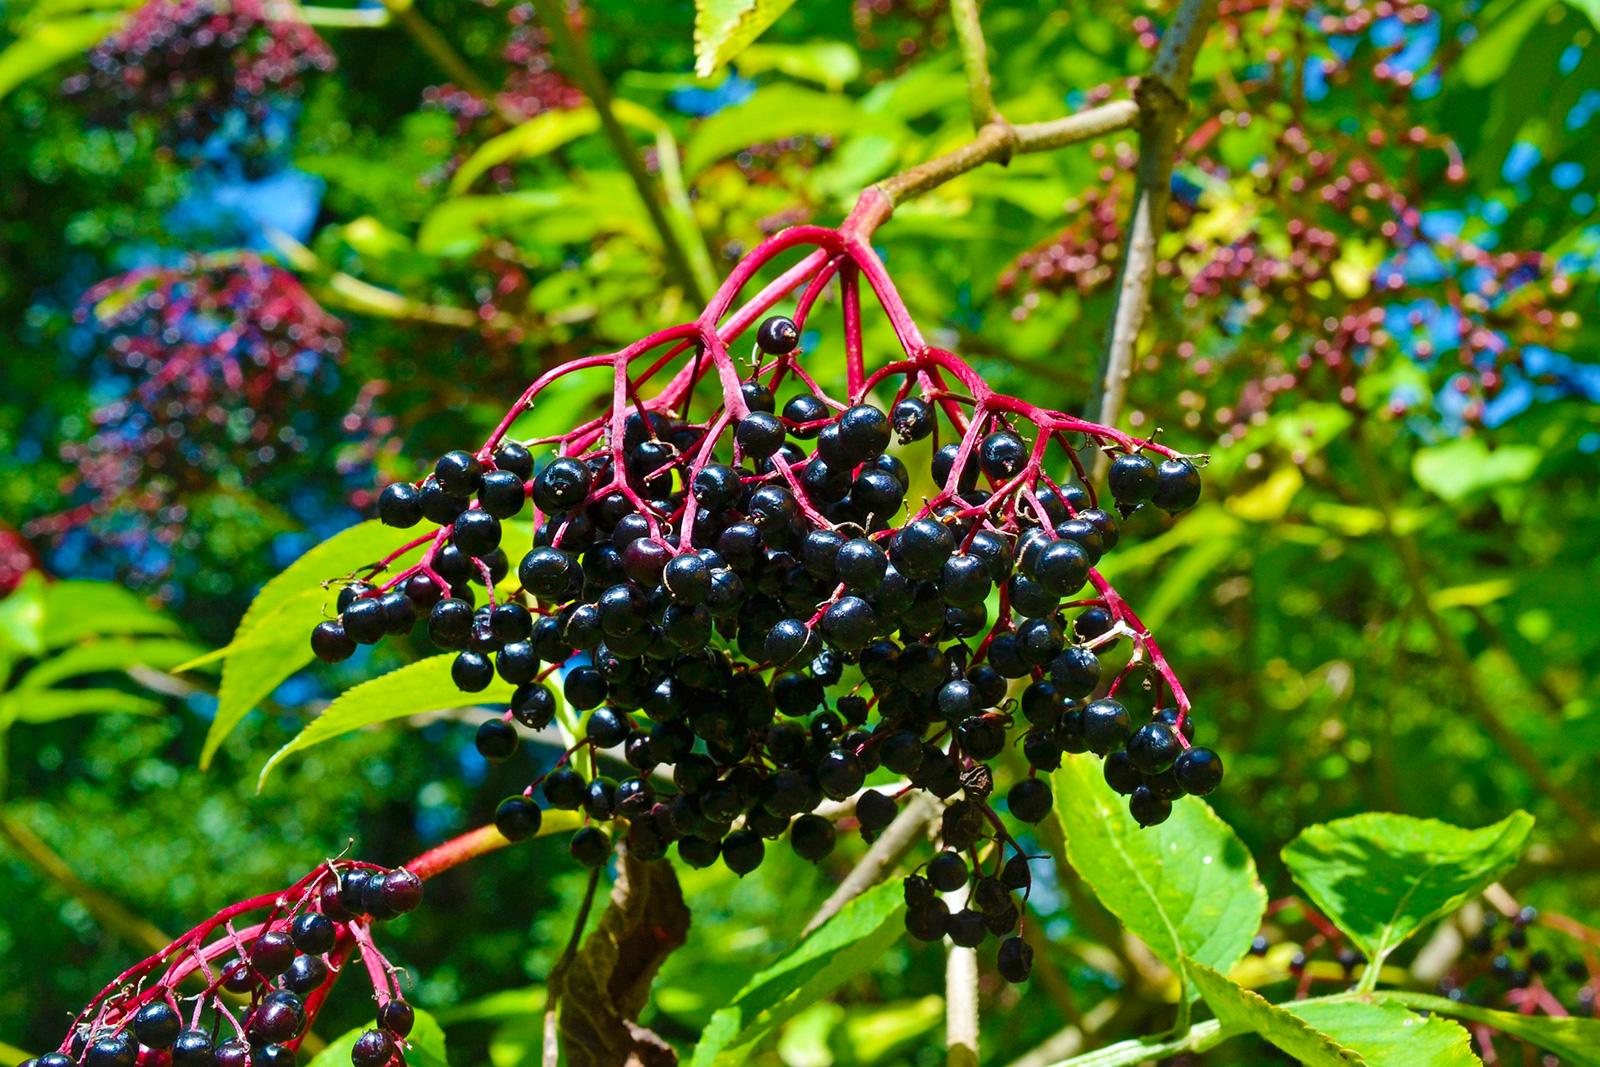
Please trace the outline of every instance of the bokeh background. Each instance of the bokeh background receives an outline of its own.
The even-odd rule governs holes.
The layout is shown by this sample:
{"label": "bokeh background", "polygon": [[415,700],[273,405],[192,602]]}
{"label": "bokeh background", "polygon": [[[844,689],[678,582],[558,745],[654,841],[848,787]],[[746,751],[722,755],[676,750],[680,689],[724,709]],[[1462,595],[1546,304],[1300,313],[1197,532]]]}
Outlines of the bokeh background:
{"label": "bokeh background", "polygon": [[[0,684],[0,1042],[38,1053],[100,984],[167,935],[344,849],[391,864],[481,822],[549,751],[489,769],[472,748],[473,712],[367,731],[317,749],[254,791],[260,765],[337,691],[386,667],[389,652],[294,676],[232,735],[207,773],[196,762],[214,707],[214,676],[166,672],[194,652],[224,644],[255,589],[312,545],[369,515],[378,488],[485,434],[539,370],[686,318],[744,251],[785,224],[839,221],[863,186],[971,137],[965,89],[945,6],[932,0],[800,0],[731,69],[697,80],[689,0],[584,5],[566,12],[625,113],[681,255],[671,255],[588,107],[586,93],[527,3],[423,0],[414,9],[109,0],[0,0]],[[1166,649],[1196,701],[1202,741],[1224,753],[1231,777],[1213,804],[1252,849],[1274,897],[1292,892],[1276,851],[1305,824],[1381,809],[1481,826],[1521,806],[1539,817],[1533,850],[1507,884],[1520,901],[1599,921],[1600,362],[1596,362],[1600,60],[1592,1],[1522,0],[1429,4],[1229,0],[1197,63],[1149,323],[1121,424],[1211,459],[1202,505],[1176,520],[1142,513],[1129,524],[1112,575]],[[902,209],[875,237],[915,316],[1001,388],[1070,412],[1090,401],[1132,187],[1136,141],[1123,135],[973,173]],[[415,978],[414,1000],[446,1020],[455,1065],[534,1063],[542,982],[564,943],[581,883],[558,839],[511,849],[440,879],[389,939]],[[1046,978],[1017,989],[986,979],[985,1061],[1009,1063],[1085,1016],[1107,1040],[1166,1025],[1160,983],[1130,964],[1103,911],[1072,882],[1043,884],[1032,900],[1051,948]],[[1015,122],[1045,119],[1118,96],[1148,63],[1171,5],[991,0],[982,7],[999,106]],[[648,1024],[682,1042],[795,932],[856,855],[856,844],[814,869],[782,849],[742,884],[723,868],[684,875],[696,927],[659,980]],[[760,1056],[796,1067],[936,1062],[942,1057],[939,951],[902,942],[832,1002],[803,1014]],[[552,432],[602,402],[602,383],[570,389],[535,412]],[[1260,979],[1294,989],[1286,964],[1302,934],[1283,930]],[[337,999],[317,1030],[335,1036],[369,1010]],[[1536,928],[1531,949],[1575,959],[1574,945]],[[1555,971],[1550,986],[1581,1011],[1580,981]]]}

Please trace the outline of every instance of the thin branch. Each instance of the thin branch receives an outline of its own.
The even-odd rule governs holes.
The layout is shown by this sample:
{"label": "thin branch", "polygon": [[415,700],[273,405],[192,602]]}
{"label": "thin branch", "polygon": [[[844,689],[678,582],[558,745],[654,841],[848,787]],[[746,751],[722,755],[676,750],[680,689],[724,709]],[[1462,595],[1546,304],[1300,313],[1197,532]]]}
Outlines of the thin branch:
{"label": "thin branch", "polygon": [[1140,150],[1135,198],[1117,289],[1116,302],[1104,344],[1096,394],[1087,414],[1104,425],[1115,425],[1120,417],[1139,335],[1148,309],[1158,250],[1168,200],[1178,124],[1187,110],[1186,96],[1196,54],[1217,11],[1218,0],[1185,0],[1164,34],[1150,73],[1139,80],[1135,95],[1139,108]]}
{"label": "thin branch", "polygon": [[[946,977],[945,987],[947,1067],[977,1067],[979,1060],[978,971],[976,950],[955,945],[947,940]],[[967,906],[968,889],[964,887],[958,892],[947,896],[947,902],[953,913]]]}
{"label": "thin branch", "polygon": [[615,115],[611,90],[585,38],[568,23],[563,4],[556,0],[545,0],[538,5],[543,24],[551,34],[559,52],[563,54],[574,80],[596,108],[604,132],[624,166],[662,242],[669,269],[692,303],[704,304],[706,296],[685,250],[663,207],[661,198],[645,168],[637,148]]}
{"label": "thin branch", "polygon": [[875,184],[863,193],[845,227],[863,235],[871,232],[891,215],[894,207],[949,182],[953,178],[991,162],[1006,164],[1014,155],[1046,151],[1098,137],[1131,126],[1138,117],[1138,105],[1132,100],[1110,102],[1060,119],[1030,124],[991,123],[981,128],[974,140],[948,153],[915,166]]}
{"label": "thin branch", "polygon": [[159,952],[171,943],[171,938],[100,889],[87,883],[56,853],[28,827],[8,812],[0,812],[0,837],[19,853],[38,873],[57,885],[82,905],[102,928],[135,947],[148,952]]}
{"label": "thin branch", "polygon": [[802,937],[811,933],[844,908],[850,901],[881,881],[894,869],[917,842],[925,837],[927,830],[942,809],[942,803],[930,795],[919,791],[906,805],[810,920],[802,932]]}
{"label": "thin branch", "polygon": [[493,105],[499,94],[467,62],[446,39],[443,34],[417,11],[412,0],[388,0],[385,5],[395,21],[408,33],[419,47],[453,80],[463,88]]}
{"label": "thin branch", "polygon": [[987,47],[980,23],[977,0],[951,0],[950,6],[953,23],[958,40],[966,73],[968,93],[974,128],[978,129],[1001,120],[993,100],[990,75],[987,60]]}

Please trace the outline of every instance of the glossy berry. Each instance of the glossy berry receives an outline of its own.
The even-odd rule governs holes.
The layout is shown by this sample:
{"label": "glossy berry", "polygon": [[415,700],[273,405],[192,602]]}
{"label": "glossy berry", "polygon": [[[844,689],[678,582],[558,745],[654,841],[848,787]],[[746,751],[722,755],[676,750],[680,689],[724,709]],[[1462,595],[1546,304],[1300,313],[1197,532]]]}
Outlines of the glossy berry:
{"label": "glossy berry", "polygon": [[1171,815],[1171,802],[1157,797],[1148,787],[1140,785],[1132,794],[1129,801],[1129,811],[1141,827],[1150,827],[1164,822]]}
{"label": "glossy berry", "polygon": [[822,634],[829,644],[848,652],[857,651],[865,646],[875,635],[878,623],[870,604],[857,596],[844,596],[826,609],[821,620]]}
{"label": "glossy berry", "polygon": [[484,474],[478,496],[480,507],[485,513],[498,519],[511,519],[523,510],[527,497],[523,479],[512,472],[500,470]]}
{"label": "glossy berry", "polygon": [[721,845],[721,852],[724,863],[733,871],[741,877],[755,870],[764,858],[765,848],[761,837],[750,829],[732,831],[724,839]]}
{"label": "glossy berry", "polygon": [[410,528],[421,522],[423,515],[420,494],[416,487],[408,483],[398,482],[387,486],[379,496],[378,513],[380,521],[389,526],[397,528]]}
{"label": "glossy berry", "polygon": [[392,1033],[382,1029],[369,1029],[358,1037],[352,1049],[351,1060],[353,1067],[384,1067],[395,1056],[396,1046]]}
{"label": "glossy berry", "polygon": [[1158,721],[1143,725],[1127,740],[1126,751],[1131,764],[1140,772],[1147,775],[1155,775],[1167,770],[1183,751],[1176,734],[1168,724]]}
{"label": "glossy berry", "polygon": [[289,934],[279,930],[273,930],[260,935],[250,948],[250,961],[253,968],[267,977],[274,977],[285,972],[293,960],[296,950]]}
{"label": "glossy berry", "polygon": [[476,457],[464,451],[457,450],[446,454],[436,464],[434,476],[443,491],[455,497],[469,497],[477,493],[482,477],[482,466]]}
{"label": "glossy berry", "polygon": [[1186,792],[1192,795],[1206,795],[1216,789],[1223,779],[1224,773],[1221,758],[1213,751],[1206,748],[1193,747],[1186,750],[1176,758],[1173,768],[1178,781]]}
{"label": "glossy berry", "polygon": [[794,351],[798,345],[800,338],[800,332],[794,321],[784,316],[771,316],[761,322],[756,332],[756,344],[765,353],[771,355],[784,355]]}
{"label": "glossy berry", "polygon": [[979,445],[978,454],[981,472],[992,482],[998,484],[1020,473],[1026,465],[1029,455],[1027,446],[1019,435],[1006,430],[1001,430],[988,434]]}
{"label": "glossy berry", "polygon": [[[174,1067],[212,1067],[216,1062],[215,1047],[209,1032],[190,1029],[181,1033],[171,1048],[171,1061]],[[45,1066],[41,1058],[41,1067]]]}
{"label": "glossy berry", "polygon": [[312,631],[311,644],[314,655],[324,663],[336,663],[348,659],[357,649],[357,643],[347,635],[342,624],[335,620],[327,620],[317,625]]}
{"label": "glossy berry", "polygon": [[379,1009],[377,1019],[380,1026],[399,1038],[406,1038],[414,1028],[415,1012],[408,1003],[398,1000],[390,1000]]}
{"label": "glossy berry", "polygon": [[1100,663],[1093,651],[1083,647],[1074,646],[1065,649],[1055,657],[1050,666],[1051,682],[1066,699],[1078,699],[1089,696],[1098,685],[1100,677]]}
{"label": "glossy berry", "polygon": [[874,790],[868,790],[861,795],[856,804],[856,816],[863,830],[878,831],[885,829],[898,814],[898,806],[892,797],[885,793]]}
{"label": "glossy berry", "polygon": [[1048,816],[1052,808],[1053,800],[1052,793],[1047,782],[1040,778],[1022,778],[1014,784],[1007,795],[1008,809],[1015,818],[1028,823],[1038,823]]}
{"label": "glossy berry", "polygon": [[296,917],[290,927],[290,936],[295,948],[300,952],[309,955],[322,955],[332,950],[336,942],[338,932],[334,923],[325,916],[312,912],[306,912]]}
{"label": "glossy berry", "polygon": [[140,1044],[153,1049],[166,1049],[171,1048],[182,1030],[182,1019],[174,1008],[161,1000],[144,1005],[135,1015],[132,1024],[133,1033]]}
{"label": "glossy berry", "polygon": [[569,851],[575,861],[581,866],[587,869],[593,869],[603,866],[611,855],[612,843],[609,837],[604,831],[592,826],[582,828],[575,833],[569,843]]}
{"label": "glossy berry", "polygon": [[1156,485],[1149,501],[1155,506],[1171,513],[1183,511],[1197,503],[1202,489],[1200,474],[1192,462],[1182,458],[1172,458],[1162,462],[1157,471]]}
{"label": "glossy berry", "polygon": [[1131,736],[1131,719],[1125,707],[1113,699],[1102,699],[1090,703],[1083,711],[1083,733],[1089,749],[1099,755],[1105,755],[1123,746]]}
{"label": "glossy berry", "polygon": [[1148,456],[1137,453],[1119,454],[1111,465],[1107,479],[1113,494],[1120,505],[1135,506],[1149,501],[1156,490],[1159,479],[1157,466]]}
{"label": "glossy berry", "polygon": [[531,496],[536,507],[547,513],[563,513],[582,503],[592,487],[592,476],[588,468],[578,460],[564,457],[554,460],[534,478],[531,489]]}
{"label": "glossy berry", "polygon": [[480,755],[491,763],[498,763],[510,758],[517,750],[519,743],[519,737],[514,726],[502,719],[488,719],[480,724],[475,739],[475,746]]}
{"label": "glossy berry", "polygon": [[542,821],[542,811],[531,798],[519,795],[506,798],[498,805],[494,815],[494,823],[499,832],[510,841],[520,841],[537,835]]}
{"label": "glossy berry", "polygon": [[307,996],[322,985],[328,978],[331,971],[319,956],[301,955],[296,958],[282,978],[282,983],[287,990],[303,996]]}
{"label": "glossy berry", "polygon": [[924,400],[914,397],[908,397],[896,402],[890,412],[890,422],[895,435],[902,444],[906,444],[924,439],[932,433],[936,421],[932,407]]}

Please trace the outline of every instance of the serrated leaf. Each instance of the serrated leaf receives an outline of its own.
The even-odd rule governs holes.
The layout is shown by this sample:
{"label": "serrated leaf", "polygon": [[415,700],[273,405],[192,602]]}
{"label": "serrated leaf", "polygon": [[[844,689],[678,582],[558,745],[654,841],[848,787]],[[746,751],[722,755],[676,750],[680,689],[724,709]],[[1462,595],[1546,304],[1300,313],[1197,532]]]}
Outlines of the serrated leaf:
{"label": "serrated leaf", "polygon": [[0,702],[0,724],[15,722],[38,724],[80,715],[119,713],[153,715],[163,712],[163,705],[157,701],[116,689],[43,690],[8,694]]}
{"label": "serrated leaf", "polygon": [[1370,968],[1378,968],[1389,953],[1428,920],[1455,908],[1514,866],[1535,820],[1520,810],[1493,826],[1468,831],[1439,821],[1385,813],[1368,813],[1309,827],[1283,848],[1282,857],[1292,876],[1314,902],[1366,954]]}
{"label": "serrated leaf", "polygon": [[[411,1032],[406,1040],[405,1062],[416,1067],[444,1067],[448,1064],[444,1032],[433,1015],[422,1009],[415,1009],[415,1021]],[[306,1067],[349,1067],[352,1051],[357,1040],[370,1027],[362,1026],[346,1032],[328,1043],[309,1063]]]}
{"label": "serrated leaf", "polygon": [[[265,585],[250,604],[229,646],[183,664],[175,670],[190,670],[221,658],[223,666],[216,713],[201,751],[200,768],[207,769],[218,747],[246,715],[285,680],[314,660],[309,643],[310,632],[324,617],[337,592],[322,587],[323,582],[344,576],[387,555],[406,542],[406,535],[371,520],[348,529],[314,547]],[[392,566],[405,565],[404,558]]]}
{"label": "serrated leaf", "polygon": [[747,1062],[750,1049],[767,1035],[856,975],[865,972],[903,932],[904,910],[903,889],[895,879],[861,895],[768,968],[752,978],[728,1006],[715,1012],[694,1051],[691,1067],[730,1067]]}
{"label": "serrated leaf", "polygon": [[79,16],[38,23],[0,52],[0,100],[24,81],[43,73],[52,67],[89,49],[115,28],[125,16],[120,12],[97,12]]}
{"label": "serrated leaf", "polygon": [[787,84],[775,84],[761,88],[747,102],[709,117],[698,127],[686,146],[683,164],[684,173],[690,177],[717,160],[753,144],[794,136],[827,134],[835,137],[849,133],[878,133],[902,138],[907,130],[900,122],[885,116],[866,112],[850,97]]}
{"label": "serrated leaf", "polygon": [[794,0],[696,0],[695,40],[696,74],[702,78],[711,76],[719,66],[736,56],[756,39],[793,5]]}
{"label": "serrated leaf", "polygon": [[1588,1067],[1600,1067],[1600,1020],[1567,1016],[1531,1015],[1501,1011],[1426,994],[1388,991],[1378,995],[1384,999],[1437,1014],[1450,1015],[1489,1026],[1555,1053],[1567,1063]]}
{"label": "serrated leaf", "polygon": [[484,691],[474,694],[464,694],[451,680],[451,666],[455,658],[453,653],[426,658],[351,688],[330,703],[321,714],[290,741],[273,754],[259,774],[258,790],[263,786],[269,773],[287,756],[365,726],[424,713],[482,704],[506,703],[515,688],[497,677]]}
{"label": "serrated leaf", "polygon": [[1307,1067],[1349,1067],[1365,1064],[1364,1058],[1284,1009],[1272,1004],[1253,991],[1243,988],[1216,971],[1189,958],[1187,963],[1192,981],[1218,1020],[1227,1029],[1247,1028]]}
{"label": "serrated leaf", "polygon": [[201,647],[185,641],[164,639],[149,639],[143,640],[118,638],[84,643],[68,649],[39,663],[20,678],[14,688],[18,691],[43,689],[65,679],[96,673],[125,670],[134,666],[142,666],[157,670],[168,670],[200,653]]}
{"label": "serrated leaf", "polygon": [[1470,1034],[1458,1024],[1438,1016],[1424,1018],[1396,1004],[1360,999],[1286,1002],[1284,1008],[1361,1056],[1370,1067],[1477,1067],[1481,1062],[1472,1050]]}
{"label": "serrated leaf", "polygon": [[1266,893],[1258,878],[1252,857],[1234,832],[1200,798],[1188,797],[1175,802],[1170,819],[1154,828],[1140,828],[1128,812],[1126,801],[1105,784],[1099,758],[1086,754],[1068,755],[1053,777],[1056,812],[1065,836],[1067,858],[1103,904],[1176,973],[1183,976],[1185,956],[1224,973],[1243,956],[1258,929],[1266,906]]}

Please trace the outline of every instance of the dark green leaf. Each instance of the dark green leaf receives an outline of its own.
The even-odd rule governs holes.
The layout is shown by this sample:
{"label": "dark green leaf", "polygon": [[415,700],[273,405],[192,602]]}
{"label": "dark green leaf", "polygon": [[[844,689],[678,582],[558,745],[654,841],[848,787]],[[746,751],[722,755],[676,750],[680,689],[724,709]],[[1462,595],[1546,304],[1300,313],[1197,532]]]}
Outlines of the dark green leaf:
{"label": "dark green leaf", "polygon": [[1384,813],[1369,813],[1307,828],[1284,848],[1282,856],[1291,873],[1319,908],[1363,950],[1374,968],[1397,946],[1431,918],[1455,908],[1513,866],[1533,824],[1533,818],[1520,810],[1493,826],[1467,831],[1438,821]]}

